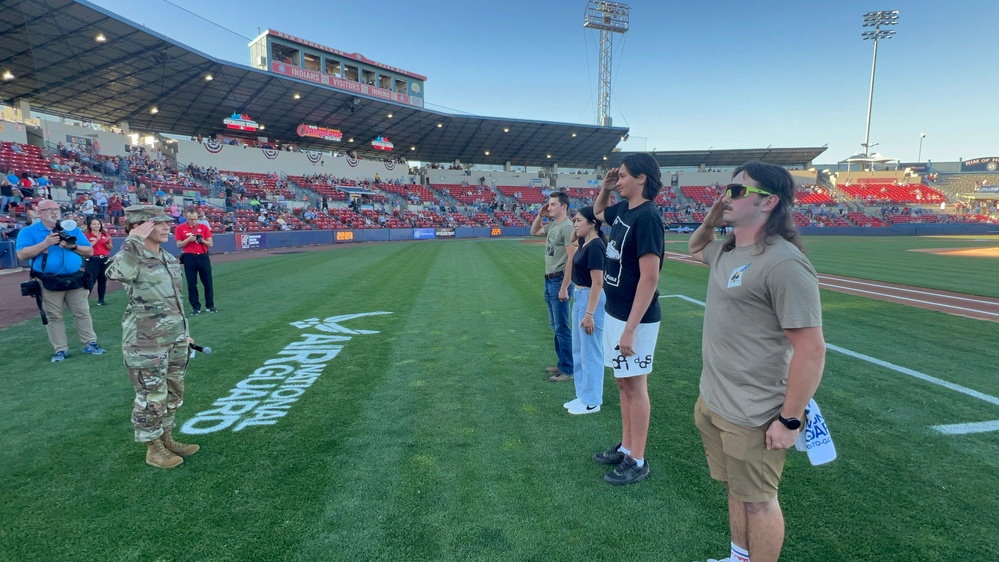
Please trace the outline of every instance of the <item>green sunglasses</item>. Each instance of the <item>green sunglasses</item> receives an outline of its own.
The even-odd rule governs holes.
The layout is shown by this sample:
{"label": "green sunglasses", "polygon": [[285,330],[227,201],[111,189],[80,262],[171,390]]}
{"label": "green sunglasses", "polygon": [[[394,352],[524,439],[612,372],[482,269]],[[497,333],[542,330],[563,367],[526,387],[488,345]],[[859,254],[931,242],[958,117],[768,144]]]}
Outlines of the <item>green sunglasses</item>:
{"label": "green sunglasses", "polygon": [[725,190],[731,199],[736,200],[746,197],[750,193],[755,193],[768,196],[774,194],[768,191],[758,188],[741,184],[736,184],[734,183],[726,185]]}

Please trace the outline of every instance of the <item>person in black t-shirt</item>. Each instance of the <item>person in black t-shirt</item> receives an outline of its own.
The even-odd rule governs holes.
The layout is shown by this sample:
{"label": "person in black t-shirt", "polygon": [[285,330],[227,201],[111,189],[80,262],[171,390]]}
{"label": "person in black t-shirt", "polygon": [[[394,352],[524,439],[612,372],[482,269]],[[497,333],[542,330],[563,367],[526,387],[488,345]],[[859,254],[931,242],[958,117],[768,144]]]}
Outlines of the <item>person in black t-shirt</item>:
{"label": "person in black t-shirt", "polygon": [[603,273],[607,239],[601,230],[602,222],[595,218],[592,207],[583,207],[573,218],[574,234],[578,241],[579,248],[572,257],[572,281],[575,285],[572,320],[572,350],[574,379],[576,398],[564,405],[570,414],[579,415],[599,412],[602,403],[604,370],[603,334],[605,298],[603,291]]}
{"label": "person in black t-shirt", "polygon": [[[604,354],[606,365],[612,368],[619,388],[622,416],[622,440],[618,445],[593,457],[597,463],[618,465],[614,471],[605,475],[605,482],[621,485],[637,482],[648,476],[649,467],[644,458],[649,425],[650,405],[647,387],[647,376],[652,370],[661,314],[657,289],[663,261],[665,226],[653,202],[662,186],[658,162],[649,154],[632,154],[623,159],[620,167],[609,170],[604,178],[601,191],[594,205],[595,216],[612,226],[606,253],[604,283],[607,299],[604,329]],[[615,189],[624,201],[609,206],[610,192]]]}

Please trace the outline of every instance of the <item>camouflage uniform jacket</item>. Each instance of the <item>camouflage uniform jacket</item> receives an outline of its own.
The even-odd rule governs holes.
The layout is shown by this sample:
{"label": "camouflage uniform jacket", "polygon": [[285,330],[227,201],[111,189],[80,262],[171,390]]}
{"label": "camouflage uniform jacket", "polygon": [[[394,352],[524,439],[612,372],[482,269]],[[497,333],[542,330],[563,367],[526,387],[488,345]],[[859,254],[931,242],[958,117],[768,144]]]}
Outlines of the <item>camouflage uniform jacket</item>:
{"label": "camouflage uniform jacket", "polygon": [[107,278],[125,283],[129,298],[123,321],[123,347],[162,347],[186,341],[189,331],[182,298],[182,276],[180,263],[175,257],[161,248],[157,254],[145,248],[142,240],[136,237],[129,237],[111,261],[107,271]]}

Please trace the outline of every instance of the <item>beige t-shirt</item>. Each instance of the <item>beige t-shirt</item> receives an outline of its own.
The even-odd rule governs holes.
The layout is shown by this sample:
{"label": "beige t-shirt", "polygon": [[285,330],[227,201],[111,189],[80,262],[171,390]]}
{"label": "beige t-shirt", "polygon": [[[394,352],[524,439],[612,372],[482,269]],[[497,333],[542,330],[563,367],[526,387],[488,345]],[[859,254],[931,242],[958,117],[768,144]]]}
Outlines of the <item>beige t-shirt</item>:
{"label": "beige t-shirt", "polygon": [[775,419],[785,399],[788,371],[793,349],[783,330],[793,328],[820,327],[822,323],[817,274],[805,256],[791,243],[781,239],[759,254],[755,245],[721,253],[722,240],[713,241],[701,252],[710,267],[702,340],[703,365],[700,383],[701,396],[708,408],[730,422],[747,427],[759,427]]}
{"label": "beige t-shirt", "polygon": [[567,218],[560,223],[556,223],[552,221],[545,225],[546,240],[545,263],[547,275],[558,271],[564,271],[568,260],[567,256],[566,247],[570,244],[573,232],[572,222]]}

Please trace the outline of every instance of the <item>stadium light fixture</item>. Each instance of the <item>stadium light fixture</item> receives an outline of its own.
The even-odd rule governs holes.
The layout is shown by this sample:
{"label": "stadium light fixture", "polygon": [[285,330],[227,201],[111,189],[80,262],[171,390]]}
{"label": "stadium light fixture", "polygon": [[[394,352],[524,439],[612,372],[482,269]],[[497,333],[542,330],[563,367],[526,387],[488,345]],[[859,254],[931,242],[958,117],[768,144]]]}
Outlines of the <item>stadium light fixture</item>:
{"label": "stadium light fixture", "polygon": [[878,41],[882,39],[890,39],[896,32],[892,30],[882,29],[882,26],[898,25],[899,11],[894,10],[890,11],[882,11],[868,12],[863,15],[863,27],[874,27],[873,31],[862,31],[862,40],[874,40],[873,57],[866,125],[865,140],[863,144],[865,157],[870,155],[870,126],[878,47]]}
{"label": "stadium light fixture", "polygon": [[437,128],[442,128],[443,126],[443,124],[441,123],[437,123]]}
{"label": "stadium light fixture", "polygon": [[204,78],[206,82],[207,81],[212,81],[214,78],[212,74],[211,73],[207,73]]}
{"label": "stadium light fixture", "polygon": [[297,92],[292,95],[293,99],[297,100],[301,98],[301,95]]}
{"label": "stadium light fixture", "polygon": [[508,127],[504,127],[503,130],[504,133],[508,133],[510,129]]}
{"label": "stadium light fixture", "polygon": [[577,135],[574,131],[571,135],[574,139]]}
{"label": "stadium light fixture", "polygon": [[416,149],[416,147],[415,146],[411,146],[411,151],[415,151]]}
{"label": "stadium light fixture", "polygon": [[348,141],[349,143],[353,143],[354,142],[354,138],[349,138]]}
{"label": "stadium light fixture", "polygon": [[96,37],[95,36],[95,41],[99,43],[104,43],[107,41],[107,37],[102,33],[98,33]]}
{"label": "stadium light fixture", "polygon": [[491,151],[487,150],[483,153],[487,156],[489,156]]}
{"label": "stadium light fixture", "polygon": [[550,159],[552,157],[551,154],[547,154],[547,158]]}
{"label": "stadium light fixture", "polygon": [[601,158],[605,161],[608,160],[607,156],[603,156],[603,158]]}
{"label": "stadium light fixture", "polygon": [[15,77],[11,71],[9,70],[5,70],[2,75],[2,79],[5,81],[10,81],[14,79]]}
{"label": "stadium light fixture", "polygon": [[150,109],[150,113],[154,115],[158,113],[159,111],[158,107],[154,106]]}
{"label": "stadium light fixture", "polygon": [[389,118],[393,118],[393,114],[392,113],[388,113],[387,116]]}
{"label": "stadium light fixture", "polygon": [[584,13],[584,22],[583,27],[599,30],[598,81],[598,99],[597,103],[598,111],[597,119],[600,126],[612,126],[612,120],[610,116],[612,55],[613,34],[624,34],[628,32],[630,25],[630,7],[626,4],[604,0],[589,0]]}
{"label": "stadium light fixture", "polygon": [[920,135],[919,144],[919,148],[917,158],[917,163],[922,161],[921,160],[921,152],[923,141],[927,135],[926,134],[921,132]]}

